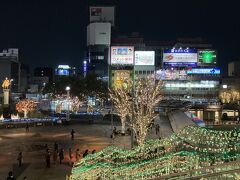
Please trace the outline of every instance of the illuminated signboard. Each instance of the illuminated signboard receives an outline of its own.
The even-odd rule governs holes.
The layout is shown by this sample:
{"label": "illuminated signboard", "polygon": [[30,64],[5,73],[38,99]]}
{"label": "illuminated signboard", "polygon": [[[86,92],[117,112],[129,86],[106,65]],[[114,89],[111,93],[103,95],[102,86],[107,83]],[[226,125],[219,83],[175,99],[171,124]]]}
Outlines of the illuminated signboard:
{"label": "illuminated signboard", "polygon": [[109,62],[113,65],[133,65],[134,63],[134,47],[132,46],[112,46],[111,49],[111,59],[110,57],[111,62]]}
{"label": "illuminated signboard", "polygon": [[69,74],[69,70],[67,69],[57,69],[56,71],[56,75],[68,76]]}
{"label": "illuminated signboard", "polygon": [[135,51],[135,65],[154,65],[155,63],[155,51]]}
{"label": "illuminated signboard", "polygon": [[183,49],[179,48],[181,49],[168,49],[163,51],[163,61],[164,65],[177,66],[196,66],[197,64],[197,50],[195,49]]}
{"label": "illuminated signboard", "polygon": [[112,76],[113,83],[113,87],[117,88],[121,88],[123,87],[127,89],[132,79],[131,78],[131,71],[127,70],[114,70],[113,73],[113,78]]}
{"label": "illuminated signboard", "polygon": [[70,69],[70,66],[68,65],[58,65],[58,68],[61,69]]}
{"label": "illuminated signboard", "polygon": [[187,74],[220,74],[220,69],[218,68],[195,68],[187,70]]}
{"label": "illuminated signboard", "polygon": [[216,64],[217,58],[216,51],[214,50],[199,50],[198,53],[198,60],[200,64],[207,64],[205,65],[212,64]]}
{"label": "illuminated signboard", "polygon": [[187,75],[186,70],[169,70],[171,69],[163,70],[165,69],[156,71],[156,79],[159,80],[185,80],[187,79]]}

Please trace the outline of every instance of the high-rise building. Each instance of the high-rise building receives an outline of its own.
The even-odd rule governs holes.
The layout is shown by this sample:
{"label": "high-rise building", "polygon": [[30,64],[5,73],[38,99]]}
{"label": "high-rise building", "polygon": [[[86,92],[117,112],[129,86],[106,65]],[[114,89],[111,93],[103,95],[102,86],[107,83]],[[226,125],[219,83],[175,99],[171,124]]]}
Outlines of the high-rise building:
{"label": "high-rise building", "polygon": [[91,6],[89,10],[89,24],[87,27],[87,56],[88,54],[87,62],[89,67],[89,71],[91,71],[95,73],[101,78],[108,77],[108,67],[109,49],[111,42],[111,33],[112,29],[115,25],[115,7],[113,6],[105,7],[95,6]]}
{"label": "high-rise building", "polygon": [[240,61],[234,61],[229,63],[228,64],[228,76],[232,77],[230,76],[236,76],[240,77]]}

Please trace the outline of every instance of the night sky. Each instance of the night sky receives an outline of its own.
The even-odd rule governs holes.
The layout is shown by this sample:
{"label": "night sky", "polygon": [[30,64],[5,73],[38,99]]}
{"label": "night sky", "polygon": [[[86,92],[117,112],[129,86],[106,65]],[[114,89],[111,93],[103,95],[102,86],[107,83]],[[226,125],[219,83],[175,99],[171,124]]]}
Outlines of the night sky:
{"label": "night sky", "polygon": [[179,37],[199,37],[206,38],[218,51],[218,58],[220,67],[226,67],[227,62],[234,60],[239,60],[240,48],[240,12],[238,4],[236,0],[230,0],[222,2],[215,0],[181,0],[169,0],[165,1],[159,0],[107,0],[103,1],[71,0],[3,0],[1,3],[0,17],[1,21],[0,26],[0,49],[4,48],[15,47],[20,49],[20,60],[32,67],[37,66],[54,66],[60,63],[67,63],[71,65],[80,66],[83,57],[86,44],[86,28],[89,19],[88,8],[89,5],[116,5],[116,22],[118,27],[118,31],[122,33],[139,32],[148,40],[173,40]]}

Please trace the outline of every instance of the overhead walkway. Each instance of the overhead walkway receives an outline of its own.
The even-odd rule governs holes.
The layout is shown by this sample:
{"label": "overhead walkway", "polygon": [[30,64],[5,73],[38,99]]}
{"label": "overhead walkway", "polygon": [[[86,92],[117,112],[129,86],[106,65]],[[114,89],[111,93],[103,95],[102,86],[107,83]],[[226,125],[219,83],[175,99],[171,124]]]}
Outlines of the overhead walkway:
{"label": "overhead walkway", "polygon": [[168,112],[168,114],[167,114],[172,128],[175,133],[177,133],[183,129],[185,127],[190,125],[192,126],[196,126],[196,123],[193,122],[191,118],[186,115],[183,111],[179,110],[176,110]]}

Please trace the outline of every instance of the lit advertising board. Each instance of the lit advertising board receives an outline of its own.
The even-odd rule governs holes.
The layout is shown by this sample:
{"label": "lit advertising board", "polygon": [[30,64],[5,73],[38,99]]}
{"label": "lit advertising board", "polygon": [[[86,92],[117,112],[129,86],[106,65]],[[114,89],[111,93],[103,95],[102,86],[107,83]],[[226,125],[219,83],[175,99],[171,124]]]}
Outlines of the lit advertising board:
{"label": "lit advertising board", "polygon": [[220,69],[218,68],[195,68],[187,70],[187,74],[218,74],[219,76],[220,72]]}
{"label": "lit advertising board", "polygon": [[112,71],[113,73],[112,81],[113,83],[113,87],[116,88],[120,88],[125,87],[123,88],[128,88],[129,84],[131,81],[132,80],[131,75],[131,71],[127,70],[116,70]]}
{"label": "lit advertising board", "polygon": [[154,67],[155,61],[155,51],[135,51],[135,65],[153,65]]}
{"label": "lit advertising board", "polygon": [[217,58],[216,51],[214,50],[199,50],[198,53],[198,62],[202,65],[216,64],[217,62]]}
{"label": "lit advertising board", "polygon": [[59,75],[62,76],[60,75],[64,76],[68,76],[69,74],[69,69],[57,69],[56,71],[56,75]]}
{"label": "lit advertising board", "polygon": [[195,49],[183,49],[179,48],[181,49],[168,49],[163,51],[163,62],[165,66],[196,66],[197,64],[198,57],[197,54],[197,50]]}
{"label": "lit advertising board", "polygon": [[169,70],[171,69],[163,70],[165,69],[156,71],[156,79],[159,80],[186,80],[187,78],[187,74],[186,70]]}
{"label": "lit advertising board", "polygon": [[113,27],[115,23],[115,21],[114,23],[115,19],[115,8],[113,6],[107,7],[91,6],[90,9],[90,22],[102,22],[102,21],[106,22],[110,22]]}
{"label": "lit advertising board", "polygon": [[134,63],[134,47],[132,46],[112,46],[111,49],[111,53],[110,64],[113,65],[133,65]]}

